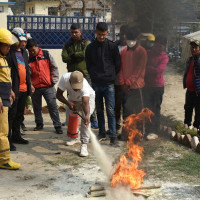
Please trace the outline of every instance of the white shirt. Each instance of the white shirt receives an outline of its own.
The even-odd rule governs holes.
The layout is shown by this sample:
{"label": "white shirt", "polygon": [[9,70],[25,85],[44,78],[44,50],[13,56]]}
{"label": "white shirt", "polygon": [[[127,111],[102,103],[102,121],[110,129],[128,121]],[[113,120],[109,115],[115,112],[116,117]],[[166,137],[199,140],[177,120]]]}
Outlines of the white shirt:
{"label": "white shirt", "polygon": [[63,91],[65,91],[66,90],[69,96],[68,97],[69,100],[72,101],[82,101],[82,97],[86,96],[87,97],[94,98],[95,96],[95,92],[89,84],[85,78],[84,77],[83,84],[83,88],[80,90],[76,91],[75,92],[72,88],[69,80],[70,78],[71,73],[67,73],[63,75],[60,80],[58,84],[58,88],[59,88]]}

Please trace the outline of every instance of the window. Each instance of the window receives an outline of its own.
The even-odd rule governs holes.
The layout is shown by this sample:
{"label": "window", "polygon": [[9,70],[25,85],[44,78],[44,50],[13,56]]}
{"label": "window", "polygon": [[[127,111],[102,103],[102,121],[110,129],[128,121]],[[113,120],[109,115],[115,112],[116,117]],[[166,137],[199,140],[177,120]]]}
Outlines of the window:
{"label": "window", "polygon": [[58,16],[58,7],[48,7],[48,15]]}
{"label": "window", "polygon": [[80,13],[78,12],[74,12],[74,16],[77,17],[81,16],[80,15]]}
{"label": "window", "polygon": [[3,13],[4,11],[4,6],[0,6],[0,13]]}
{"label": "window", "polygon": [[32,8],[32,14],[34,14],[35,13],[34,8],[33,6]]}

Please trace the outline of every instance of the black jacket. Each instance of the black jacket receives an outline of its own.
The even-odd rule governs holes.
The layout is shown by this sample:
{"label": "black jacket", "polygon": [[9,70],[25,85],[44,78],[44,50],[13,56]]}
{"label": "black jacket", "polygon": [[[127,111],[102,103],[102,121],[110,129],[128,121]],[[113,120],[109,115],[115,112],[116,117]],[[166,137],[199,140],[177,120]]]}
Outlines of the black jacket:
{"label": "black jacket", "polygon": [[120,70],[121,61],[120,56],[120,54],[117,45],[113,42],[107,39],[102,43],[95,40],[87,46],[85,56],[87,69],[91,79],[92,83],[94,83],[98,85],[105,85],[114,83],[116,76]]}
{"label": "black jacket", "polygon": [[[17,60],[15,54],[15,53],[11,47],[11,49],[9,53],[6,57],[7,63],[8,61],[8,66],[11,67],[11,73],[12,85],[12,89],[15,94],[16,98],[17,96],[18,98],[19,92],[20,79],[19,74]],[[28,54],[26,50],[27,49],[21,49],[23,58],[24,58],[25,65],[26,71],[26,75],[27,91],[27,95],[31,95],[31,90],[30,73],[30,66],[28,64]]]}

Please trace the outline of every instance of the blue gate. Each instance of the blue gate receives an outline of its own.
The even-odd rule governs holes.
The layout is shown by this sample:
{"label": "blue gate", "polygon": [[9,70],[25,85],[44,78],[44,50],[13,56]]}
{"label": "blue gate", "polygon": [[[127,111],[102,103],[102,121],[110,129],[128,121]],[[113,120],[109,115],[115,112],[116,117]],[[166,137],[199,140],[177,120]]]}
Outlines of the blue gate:
{"label": "blue gate", "polygon": [[26,15],[22,16],[7,16],[7,26],[9,30],[11,30],[16,27],[20,27],[25,30],[29,33],[31,34],[32,38],[36,39],[36,40],[41,48],[48,49],[60,49],[62,48],[64,43],[71,37],[70,34],[70,27],[72,23],[79,23],[83,32],[83,36],[89,39],[89,40],[93,40],[95,37],[95,30],[96,24],[98,21],[96,17],[69,17],[47,16],[33,16]]}

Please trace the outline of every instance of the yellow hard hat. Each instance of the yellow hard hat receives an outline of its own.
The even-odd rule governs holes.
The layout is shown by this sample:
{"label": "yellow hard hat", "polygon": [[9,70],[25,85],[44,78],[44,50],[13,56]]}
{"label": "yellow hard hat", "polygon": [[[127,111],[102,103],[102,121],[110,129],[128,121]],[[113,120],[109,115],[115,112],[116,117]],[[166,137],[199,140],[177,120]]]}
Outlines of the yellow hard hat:
{"label": "yellow hard hat", "polygon": [[154,42],[155,40],[155,36],[153,34],[149,34],[147,38],[148,40]]}
{"label": "yellow hard hat", "polygon": [[17,38],[18,37],[16,37],[8,30],[2,27],[0,27],[0,43],[3,43],[11,45],[15,43],[19,42]]}

